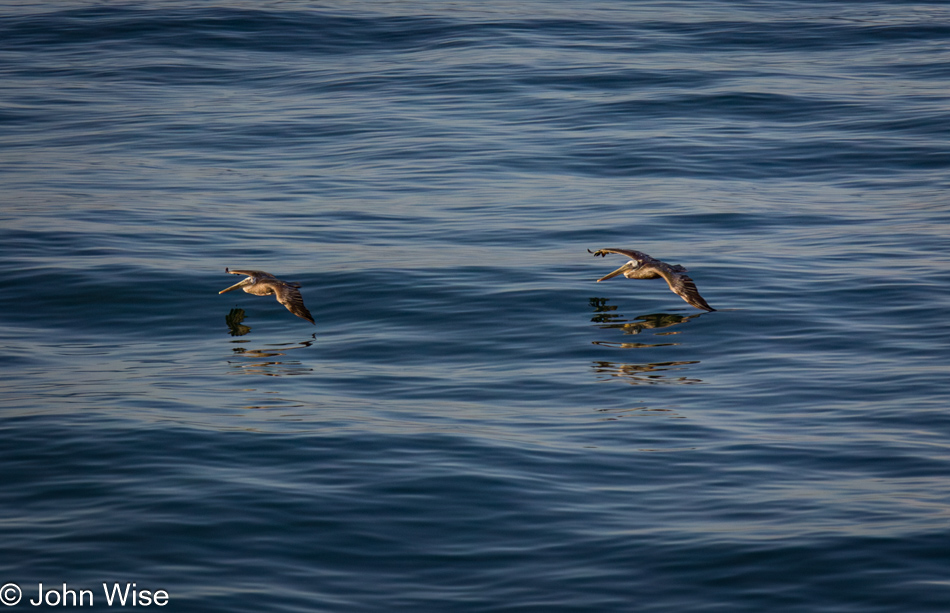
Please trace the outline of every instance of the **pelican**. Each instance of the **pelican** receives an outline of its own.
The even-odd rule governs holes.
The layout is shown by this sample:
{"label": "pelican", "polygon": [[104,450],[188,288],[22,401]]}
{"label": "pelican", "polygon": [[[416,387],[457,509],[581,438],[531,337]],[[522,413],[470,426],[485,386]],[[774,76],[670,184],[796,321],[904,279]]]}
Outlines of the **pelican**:
{"label": "pelican", "polygon": [[313,317],[303,303],[303,299],[299,291],[300,284],[283,281],[266,272],[251,270],[236,270],[232,271],[226,268],[228,274],[247,275],[247,278],[234,285],[219,292],[221,294],[241,288],[247,293],[260,296],[275,295],[278,302],[282,304],[293,314],[315,324]]}
{"label": "pelican", "polygon": [[628,257],[629,261],[616,270],[598,280],[598,282],[606,280],[621,274],[630,279],[653,279],[662,277],[668,284],[671,290],[692,306],[709,311],[715,311],[700,295],[693,280],[686,273],[687,269],[680,265],[671,265],[656,259],[644,253],[635,250],[617,249],[606,248],[591,252],[588,248],[588,252],[596,256],[606,257],[607,253],[615,253]]}

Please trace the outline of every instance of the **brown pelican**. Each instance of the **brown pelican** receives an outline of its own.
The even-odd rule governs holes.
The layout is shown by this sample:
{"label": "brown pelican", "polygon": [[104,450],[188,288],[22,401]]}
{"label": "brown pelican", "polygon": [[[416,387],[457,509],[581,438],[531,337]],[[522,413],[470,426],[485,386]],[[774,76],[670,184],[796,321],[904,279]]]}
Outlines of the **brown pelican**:
{"label": "brown pelican", "polygon": [[311,314],[304,305],[302,297],[299,291],[300,284],[283,281],[266,272],[250,270],[236,270],[232,271],[226,268],[227,273],[239,275],[247,275],[247,278],[234,285],[219,292],[221,294],[241,288],[247,293],[260,296],[275,295],[278,302],[285,306],[290,312],[314,324],[316,324]]}
{"label": "brown pelican", "polygon": [[697,308],[709,311],[715,311],[700,295],[693,280],[686,273],[687,269],[680,265],[671,265],[638,251],[622,249],[612,249],[608,248],[591,252],[588,248],[588,252],[596,256],[606,257],[607,253],[616,253],[630,258],[628,262],[616,270],[598,280],[598,282],[606,280],[621,274],[630,279],[652,279],[662,277],[668,284],[671,290],[682,298],[689,304]]}

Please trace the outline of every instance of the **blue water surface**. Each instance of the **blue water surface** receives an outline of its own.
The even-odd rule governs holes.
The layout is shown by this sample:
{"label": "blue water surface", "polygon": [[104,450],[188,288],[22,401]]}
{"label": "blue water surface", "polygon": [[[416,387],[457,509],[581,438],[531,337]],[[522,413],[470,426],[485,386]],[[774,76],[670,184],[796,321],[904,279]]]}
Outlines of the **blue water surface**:
{"label": "blue water surface", "polygon": [[[914,2],[526,0],[463,4],[425,0],[100,3],[21,1],[0,8],[0,466],[0,599],[61,608],[65,590],[90,590],[94,608],[110,609],[102,583],[168,594],[168,611],[473,612],[941,612],[950,607],[950,197],[950,5]],[[658,280],[599,279],[625,262],[621,255],[593,258],[587,249],[632,248],[686,268],[714,312],[692,308]],[[299,284],[316,326],[294,316],[271,297],[219,292],[237,281],[224,268],[264,270]]]}

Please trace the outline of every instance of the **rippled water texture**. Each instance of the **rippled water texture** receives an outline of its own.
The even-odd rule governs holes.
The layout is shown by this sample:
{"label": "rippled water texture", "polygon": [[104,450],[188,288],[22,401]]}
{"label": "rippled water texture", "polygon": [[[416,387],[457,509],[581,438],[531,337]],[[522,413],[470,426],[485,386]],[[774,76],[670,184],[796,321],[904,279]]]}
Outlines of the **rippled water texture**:
{"label": "rippled water texture", "polygon": [[[950,486],[950,292],[950,9],[942,3],[866,2],[434,2],[293,2],[8,3],[0,11],[0,368],[0,538],[0,584],[17,583],[26,608],[43,586],[93,590],[97,608],[107,608],[101,583],[135,582],[138,590],[167,590],[174,611],[767,611],[942,612],[949,604]],[[686,268],[714,312],[693,309],[658,280],[598,279],[624,263],[624,257],[593,258],[587,249],[632,248]],[[238,281],[224,267],[260,269],[297,283],[317,325],[294,316],[272,298],[219,291]]]}

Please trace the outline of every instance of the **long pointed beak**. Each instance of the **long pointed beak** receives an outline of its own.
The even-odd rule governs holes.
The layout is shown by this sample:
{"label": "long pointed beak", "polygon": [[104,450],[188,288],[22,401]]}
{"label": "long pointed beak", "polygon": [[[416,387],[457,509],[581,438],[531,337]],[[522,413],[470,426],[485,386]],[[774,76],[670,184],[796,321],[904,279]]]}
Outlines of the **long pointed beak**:
{"label": "long pointed beak", "polygon": [[249,284],[251,278],[247,278],[219,292],[219,295],[228,292],[238,289],[244,286]]}
{"label": "long pointed beak", "polygon": [[601,278],[596,281],[600,282],[614,277],[634,268],[635,268],[635,262],[631,261],[626,262],[626,263],[616,270]]}

